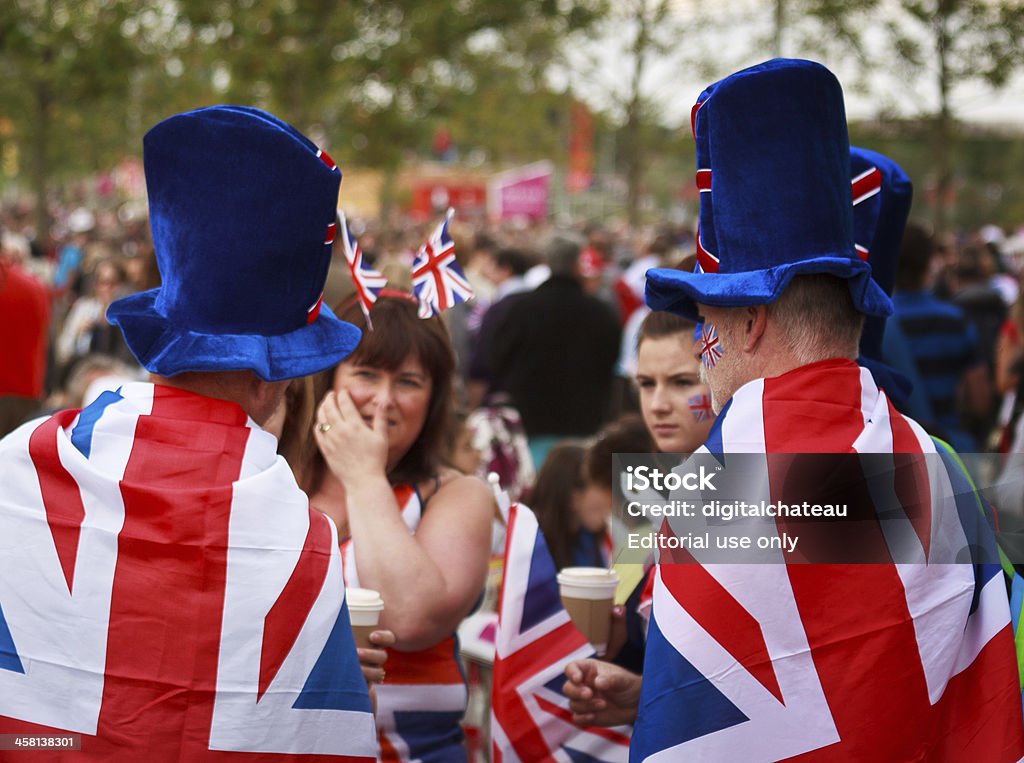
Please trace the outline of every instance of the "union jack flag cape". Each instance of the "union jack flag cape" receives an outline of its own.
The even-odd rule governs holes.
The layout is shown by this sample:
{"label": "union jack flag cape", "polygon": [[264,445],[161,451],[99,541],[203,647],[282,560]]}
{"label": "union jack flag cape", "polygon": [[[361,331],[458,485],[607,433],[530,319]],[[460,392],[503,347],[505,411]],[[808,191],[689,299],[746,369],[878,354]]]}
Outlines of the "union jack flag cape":
{"label": "union jack flag cape", "polygon": [[0,734],[74,732],[81,735],[81,749],[51,755],[77,761],[339,760],[365,763],[376,759],[375,728],[350,629],[334,524],[310,507],[276,450],[275,437],[261,430],[237,405],[162,386],[134,383],[104,394],[82,411],[65,411],[24,425],[0,443]]}
{"label": "union jack flag cape", "polygon": [[560,602],[556,569],[532,511],[523,505],[512,505],[507,524],[505,567],[501,590],[492,691],[492,760],[496,763],[614,763],[627,761],[630,731],[627,727],[605,728],[580,728],[572,723],[568,702],[561,691],[565,680],[564,669],[570,661],[594,656],[594,649],[574,625]]}
{"label": "union jack flag cape", "polygon": [[[662,552],[655,576],[643,684],[630,761],[817,761],[854,760],[1019,761],[1024,755],[1024,734],[1007,594],[999,566],[972,555],[991,547],[994,538],[962,473],[915,422],[900,415],[878,389],[869,372],[846,360],[829,360],[742,386],[723,410],[702,450],[726,464],[733,453],[856,453],[935,454],[923,479],[908,487],[895,478],[888,489],[902,501],[908,522],[904,539],[917,544],[917,563],[796,564],[779,551],[777,564],[710,564],[670,562],[700,561],[701,550]],[[938,547],[971,548],[972,559],[962,564],[929,564],[929,557]],[[768,460],[766,490],[774,501],[778,488]],[[890,539],[879,531],[873,542],[881,549]]]}
{"label": "union jack flag cape", "polygon": [[427,242],[420,248],[412,264],[412,282],[414,294],[420,300],[420,317],[429,317],[473,298],[474,292],[456,260],[454,244],[448,232],[448,226],[455,210],[450,208]]}
{"label": "union jack flag cape", "polygon": [[349,271],[363,312],[366,317],[368,324],[372,329],[370,318],[370,309],[376,300],[381,289],[387,285],[387,278],[367,264],[358,242],[348,227],[346,217],[340,209],[338,215],[342,231],[342,242]]}

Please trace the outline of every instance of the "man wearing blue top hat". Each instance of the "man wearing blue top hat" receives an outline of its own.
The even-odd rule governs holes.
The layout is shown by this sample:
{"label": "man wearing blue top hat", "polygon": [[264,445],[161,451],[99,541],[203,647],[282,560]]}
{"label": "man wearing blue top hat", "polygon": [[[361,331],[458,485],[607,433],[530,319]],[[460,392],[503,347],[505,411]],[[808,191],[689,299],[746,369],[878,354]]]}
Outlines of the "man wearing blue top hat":
{"label": "man wearing blue top hat", "polygon": [[311,507],[276,450],[276,439],[261,428],[282,401],[288,380],[330,367],[349,354],[359,340],[359,330],[337,319],[321,301],[333,237],[340,172],[331,159],[292,127],[257,108],[218,105],[174,116],[151,128],[143,142],[152,235],[163,285],[112,303],[107,314],[152,379],[105,393],[83,410],[70,410],[24,424],[0,444],[0,734],[31,735],[58,760],[207,760],[231,757],[374,760],[376,748],[374,722],[349,624],[335,527]]}
{"label": "man wearing blue top hat", "polygon": [[[873,512],[855,526],[820,523],[817,528],[833,535],[855,531],[865,564],[848,554],[811,564],[796,548],[766,552],[758,564],[707,562],[701,550],[662,552],[656,568],[643,679],[591,659],[568,665],[565,690],[578,723],[635,722],[630,761],[723,760],[1019,760],[1024,754],[1024,736],[1008,604],[992,536],[962,471],[951,467],[954,457],[891,404],[868,370],[855,364],[865,316],[886,316],[892,303],[870,274],[870,251],[858,253],[854,236],[850,157],[841,87],[829,70],[814,62],[777,59],[739,72],[704,90],[692,111],[701,204],[697,273],[657,269],[648,272],[647,300],[651,307],[703,320],[701,363],[719,418],[698,454],[728,468],[735,454],[882,454],[891,468],[867,487],[863,474],[843,483],[834,500],[858,500],[857,508]],[[769,503],[788,497],[786,458],[762,458],[765,479],[749,489]],[[943,552],[969,547],[971,563],[952,564]],[[808,527],[767,522],[769,534]]]}

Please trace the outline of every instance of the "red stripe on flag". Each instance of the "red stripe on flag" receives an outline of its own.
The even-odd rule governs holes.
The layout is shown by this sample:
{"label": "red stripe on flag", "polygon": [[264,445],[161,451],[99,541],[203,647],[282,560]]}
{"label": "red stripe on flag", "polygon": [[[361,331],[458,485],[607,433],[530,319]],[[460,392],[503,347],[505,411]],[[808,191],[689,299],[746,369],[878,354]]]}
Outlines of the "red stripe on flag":
{"label": "red stripe on flag", "polygon": [[587,641],[571,622],[566,622],[534,642],[506,657],[499,657],[495,662],[493,672],[492,710],[507,735],[511,746],[521,760],[542,763],[555,760],[552,756],[548,745],[518,690],[518,686],[537,672],[585,645]]}
{"label": "red stripe on flag", "polygon": [[[796,758],[801,761],[868,760],[920,760],[915,745],[930,734],[930,703],[913,620],[909,611],[903,583],[894,564],[804,564],[788,562],[787,572],[818,676],[841,742]],[[765,381],[762,401],[766,452],[770,453],[849,453],[863,428],[860,369],[850,360],[832,360],[814,364],[819,382],[828,379],[830,406],[807,406],[807,374],[788,374]],[[877,522],[864,522],[855,543],[861,551],[888,555],[887,545]],[[772,501],[784,500],[776,467],[785,462],[769,460]],[[842,495],[852,506],[871,497]]]}
{"label": "red stripe on flag", "polygon": [[970,666],[950,680],[936,706],[939,716],[935,723],[935,748],[930,759],[949,761],[1016,761],[1024,757],[1024,732],[1021,725],[1021,706],[1011,625],[1007,624],[1005,628],[994,636],[982,649]]}
{"label": "red stripe on flag", "polygon": [[389,648],[389,660],[386,664],[388,684],[445,685],[464,685],[463,677],[457,662],[453,657],[456,653],[455,637],[448,637],[432,647],[416,652],[398,652]]}
{"label": "red stripe on flag", "polygon": [[205,411],[196,405],[196,397],[157,385],[151,415],[138,417],[133,446],[121,485],[125,511],[112,587],[104,689],[96,734],[124,750],[181,751],[183,760],[209,756],[208,747],[216,685],[225,585],[229,517],[232,500],[232,483],[238,478],[249,430],[244,427],[245,413],[238,407],[211,400]]}
{"label": "red stripe on flag", "polygon": [[38,478],[42,500],[54,545],[69,592],[72,592],[75,564],[85,512],[78,485],[60,461],[57,436],[60,429],[70,426],[79,411],[69,410],[55,414],[37,427],[30,436],[28,450]]}
{"label": "red stripe on flag", "polygon": [[882,177],[880,171],[875,167],[872,168],[854,179],[851,184],[853,205],[856,205],[881,191]]}
{"label": "red stripe on flag", "polygon": [[[794,562],[885,564],[892,563],[892,556],[881,527],[875,503],[865,479],[861,459],[853,450],[853,445],[864,429],[860,367],[849,360],[835,359],[813,364],[814,373],[785,374],[765,381],[762,403],[771,500],[777,503],[845,504],[848,514],[842,519],[776,517],[777,531],[799,539],[799,547],[786,558]],[[807,406],[807,385],[828,383],[830,405]]]}
{"label": "red stripe on flag", "polygon": [[933,717],[915,632],[903,585],[893,564],[828,565],[790,564],[787,570],[818,675],[841,741],[796,760],[932,760],[917,748],[920,741],[934,736]]}
{"label": "red stripe on flag", "polygon": [[307,317],[306,321],[307,325],[314,323],[318,317],[322,308],[323,298],[323,292],[314,304],[307,312]]}
{"label": "red stripe on flag", "polygon": [[719,270],[719,259],[704,248],[701,239],[700,230],[698,226],[696,241],[696,254],[698,262],[702,270],[706,273],[717,273]]}
{"label": "red stripe on flag", "polygon": [[335,170],[337,168],[335,163],[328,153],[319,148],[317,153],[317,157],[331,170]]}
{"label": "red stripe on flag", "polygon": [[765,379],[762,402],[766,452],[770,454],[781,453],[850,453],[854,442],[863,430],[863,417],[850,415],[850,409],[861,411],[860,368],[850,360],[834,359],[805,366],[803,371],[812,368],[820,371],[816,378],[820,380],[827,374],[830,406],[809,406],[806,386],[809,380],[806,373],[791,373]]}
{"label": "red stripe on flag", "polygon": [[[615,744],[628,747],[630,743],[630,737],[606,727],[588,726],[583,728],[588,732]],[[572,713],[567,709],[559,706],[538,695],[534,698],[542,710],[558,718],[568,724],[573,724]]]}
{"label": "red stripe on flag", "polygon": [[331,532],[326,516],[310,508],[309,513],[309,525],[303,548],[288,580],[274,604],[265,617],[260,662],[260,669],[257,702],[261,699],[291,649],[305,621],[325,582],[330,560],[329,550]]}
{"label": "red stripe on flag", "polygon": [[378,732],[378,741],[380,748],[380,759],[381,763],[404,763],[404,759],[402,758],[383,732]]}
{"label": "red stripe on flag", "polygon": [[662,579],[667,589],[682,608],[780,702],[784,701],[760,625],[756,619],[701,565],[684,549],[679,549],[679,553],[690,557],[690,563],[660,565]]}
{"label": "red stripe on flag", "polygon": [[692,134],[696,139],[696,120],[697,114],[699,110],[705,101],[697,101],[691,109],[691,130]]}

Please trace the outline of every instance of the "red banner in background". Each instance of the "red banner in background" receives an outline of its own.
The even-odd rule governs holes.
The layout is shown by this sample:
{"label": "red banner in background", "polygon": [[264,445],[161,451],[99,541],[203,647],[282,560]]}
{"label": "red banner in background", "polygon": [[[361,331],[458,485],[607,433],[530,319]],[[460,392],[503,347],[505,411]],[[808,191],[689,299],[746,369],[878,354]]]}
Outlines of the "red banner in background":
{"label": "red banner in background", "polygon": [[413,218],[421,221],[435,217],[439,212],[443,213],[448,207],[454,207],[461,220],[484,214],[486,208],[487,190],[483,183],[474,181],[422,180],[413,185],[410,212]]}
{"label": "red banner in background", "polygon": [[570,112],[569,157],[566,181],[566,190],[573,194],[588,189],[592,183],[594,159],[593,154],[594,133],[592,116],[587,106],[579,101],[573,101]]}

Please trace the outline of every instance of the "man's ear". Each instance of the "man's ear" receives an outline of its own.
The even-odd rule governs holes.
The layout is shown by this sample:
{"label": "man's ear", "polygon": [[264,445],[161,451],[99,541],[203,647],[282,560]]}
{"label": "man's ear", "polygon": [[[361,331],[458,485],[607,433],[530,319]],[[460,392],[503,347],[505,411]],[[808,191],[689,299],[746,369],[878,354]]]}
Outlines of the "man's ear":
{"label": "man's ear", "polygon": [[767,306],[762,304],[749,306],[745,308],[742,339],[744,352],[752,352],[757,346],[763,337],[767,326]]}
{"label": "man's ear", "polygon": [[282,402],[284,393],[288,385],[289,381],[268,382],[259,378],[255,373],[251,373],[248,381],[251,398],[253,402],[253,410],[248,412],[255,422],[262,427]]}

